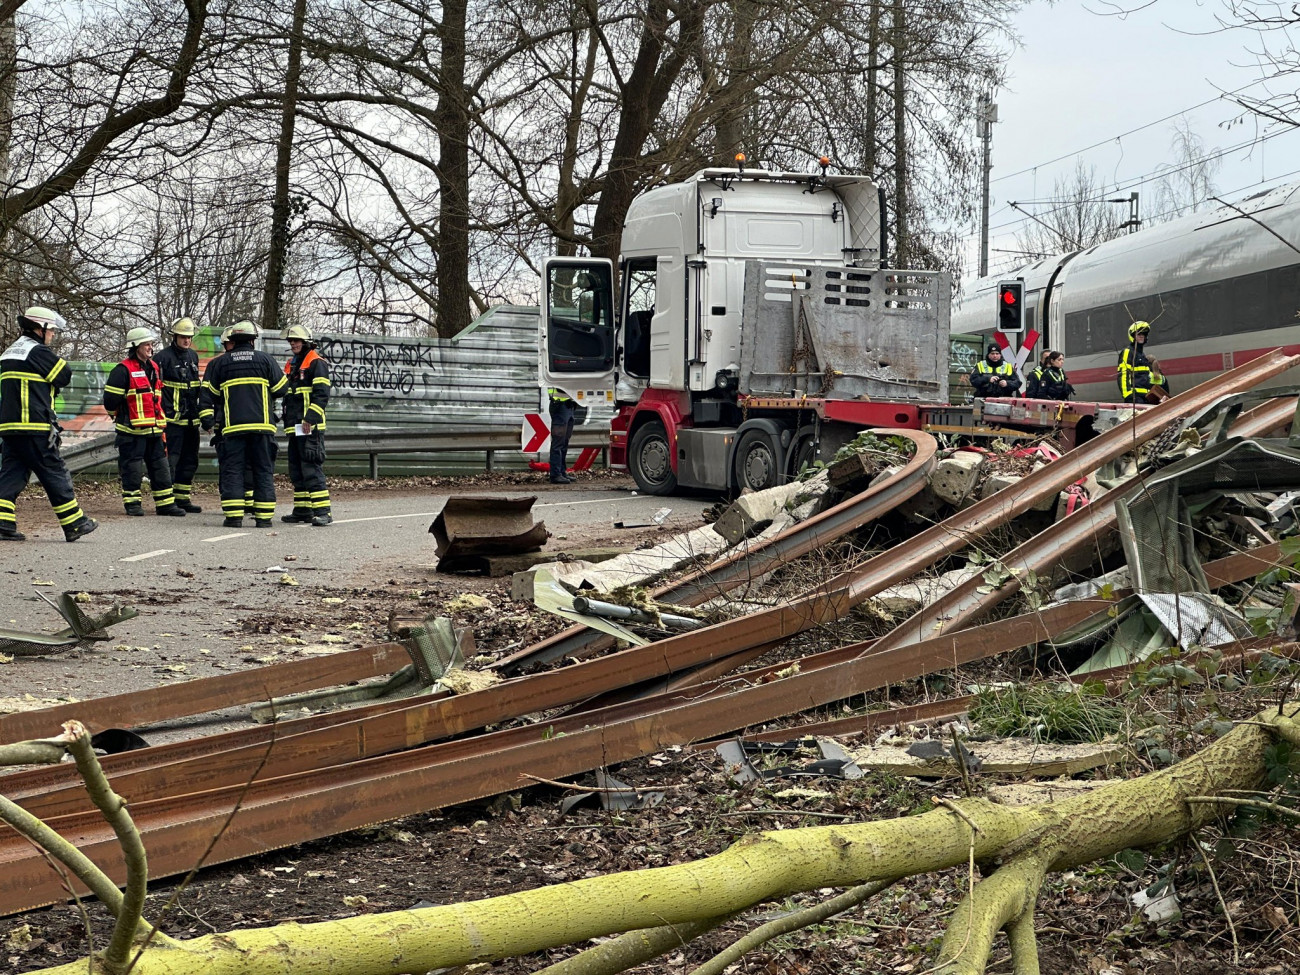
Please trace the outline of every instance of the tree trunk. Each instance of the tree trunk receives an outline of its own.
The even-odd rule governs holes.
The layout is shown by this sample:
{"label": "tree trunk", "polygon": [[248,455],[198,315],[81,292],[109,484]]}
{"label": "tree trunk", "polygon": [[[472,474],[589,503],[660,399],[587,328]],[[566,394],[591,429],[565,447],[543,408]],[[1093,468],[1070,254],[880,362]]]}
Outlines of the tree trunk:
{"label": "tree trunk", "polygon": [[701,40],[705,5],[703,0],[685,0],[678,7],[678,36],[674,42],[668,36],[672,20],[669,0],[648,0],[643,30],[633,68],[621,88],[622,101],[617,132],[593,222],[591,251],[595,255],[617,260],[624,220],[648,167],[642,155],[652,126],[672,91],[674,82],[688,59],[697,51]]}
{"label": "tree trunk", "polygon": [[272,209],[271,235],[262,305],[262,331],[278,331],[282,328],[280,313],[283,297],[283,280],[289,244],[290,198],[290,175],[295,127],[306,5],[306,0],[295,0],[293,11],[276,162],[274,195]]}
{"label": "tree trunk", "polygon": [[[1220,807],[1188,799],[1257,788],[1266,778],[1266,752],[1279,736],[1300,744],[1295,707],[1285,716],[1271,708],[1177,766],[1046,805],[1015,807],[974,799],[953,801],[932,813],[885,821],[771,832],[743,839],[722,853],[693,863],[610,875],[472,902],[311,924],[236,931],[145,949],[132,970],[139,975],[394,975],[520,955],[616,933],[721,917],[766,901],[825,887],[845,887],[953,868],[973,859],[1006,864],[974,890],[971,902],[958,906],[940,957],[940,972],[983,972],[991,939],[1000,927],[1010,926],[1014,950],[1022,957],[1032,950],[1032,930],[1026,927],[1043,873],[1074,868],[1130,847],[1145,847],[1183,836],[1219,816]],[[81,975],[88,970],[85,959],[45,970],[42,975]]]}
{"label": "tree trunk", "polygon": [[437,273],[437,306],[434,318],[438,334],[445,338],[453,337],[470,324],[469,245],[469,146],[470,124],[468,97],[466,86],[466,22],[467,0],[449,0],[442,5],[443,15],[438,31],[441,42],[441,57],[438,71],[439,97],[436,117],[439,151],[438,179],[439,211]]}
{"label": "tree trunk", "polygon": [[863,167],[862,172],[874,179],[878,179],[877,173],[878,159],[878,89],[881,4],[875,2],[870,6],[868,25],[868,57],[865,129],[863,134],[864,150]]}

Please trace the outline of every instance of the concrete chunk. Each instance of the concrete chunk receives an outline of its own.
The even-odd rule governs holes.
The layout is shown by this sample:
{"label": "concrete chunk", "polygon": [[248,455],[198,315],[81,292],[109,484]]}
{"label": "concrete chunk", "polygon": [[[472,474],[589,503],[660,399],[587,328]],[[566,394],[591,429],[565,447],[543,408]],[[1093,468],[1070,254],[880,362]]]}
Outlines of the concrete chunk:
{"label": "concrete chunk", "polygon": [[980,453],[958,450],[937,464],[929,482],[931,490],[941,499],[952,504],[959,504],[972,495],[980,473],[986,462],[986,457]]}
{"label": "concrete chunk", "polygon": [[800,498],[821,498],[829,489],[829,480],[824,469],[805,482],[793,482],[742,496],[732,503],[711,528],[732,545],[762,529],[793,503],[797,503]]}

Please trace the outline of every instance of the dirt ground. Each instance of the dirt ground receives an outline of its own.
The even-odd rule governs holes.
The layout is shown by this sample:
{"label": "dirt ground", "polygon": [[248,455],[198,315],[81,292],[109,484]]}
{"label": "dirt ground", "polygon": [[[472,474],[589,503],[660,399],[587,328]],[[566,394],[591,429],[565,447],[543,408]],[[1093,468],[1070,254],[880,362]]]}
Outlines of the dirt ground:
{"label": "dirt ground", "polygon": [[[650,808],[620,812],[603,810],[595,798],[563,814],[559,803],[574,792],[544,785],[479,803],[441,810],[234,863],[205,868],[184,888],[171,881],[153,885],[145,915],[180,938],[286,921],[308,922],[487,897],[619,871],[670,865],[716,853],[750,832],[907,816],[933,808],[933,798],[961,796],[963,783],[872,772],[856,781],[797,773],[817,755],[808,749],[779,759],[797,771],[739,786],[713,750],[676,749],[610,770],[640,790],[662,789],[663,801]],[[1206,830],[1202,846],[1212,852],[1213,876],[1187,846],[1091,865],[1047,880],[1037,914],[1043,973],[1227,975],[1300,971],[1300,881],[1295,873],[1294,831],[1265,821],[1237,836]],[[237,595],[213,610],[207,641],[167,651],[126,645],[65,655],[48,663],[47,681],[82,679],[96,667],[134,670],[141,685],[166,683],[217,670],[250,667],[388,639],[388,619],[444,612],[450,598],[469,591],[487,598],[490,608],[451,613],[497,656],[528,644],[564,625],[510,599],[509,579],[427,576],[418,583],[394,567],[371,570],[342,587],[316,587],[307,582],[273,609],[245,605]],[[946,921],[972,878],[959,870],[907,880],[832,922],[772,942],[732,969],[737,972],[818,975],[879,972],[921,973],[929,969]],[[86,954],[88,919],[93,946],[103,946],[111,926],[97,904],[85,912],[66,904],[0,920],[0,970],[22,974]],[[830,896],[824,891],[765,907],[635,971],[686,973],[758,923]],[[1250,715],[1281,694],[1278,685],[1246,685],[1236,693],[1178,702],[1189,729],[1201,718]],[[1158,924],[1144,919],[1127,899],[1172,862],[1183,917]],[[919,701],[956,690],[950,674],[891,689],[892,703]],[[961,671],[962,682],[1019,677],[1017,661],[1002,661]],[[522,975],[573,952],[561,949],[481,970]],[[812,634],[785,651],[791,655],[861,637],[842,628]],[[1178,753],[1186,755],[1209,740],[1208,731],[1181,736]],[[593,531],[583,544],[627,543],[629,534]],[[794,737],[799,723],[843,714],[834,707],[789,722]],[[1010,972],[1005,947],[998,947],[990,972]],[[208,731],[183,724],[159,730],[168,737]],[[1170,706],[1165,693],[1148,689],[1152,712]],[[882,706],[885,694],[854,698],[856,708]],[[134,594],[93,590],[96,605]],[[666,529],[642,530],[641,544],[657,541]],[[1148,767],[1137,761],[1113,774],[1139,773]],[[973,788],[983,790],[993,778],[978,775]]]}

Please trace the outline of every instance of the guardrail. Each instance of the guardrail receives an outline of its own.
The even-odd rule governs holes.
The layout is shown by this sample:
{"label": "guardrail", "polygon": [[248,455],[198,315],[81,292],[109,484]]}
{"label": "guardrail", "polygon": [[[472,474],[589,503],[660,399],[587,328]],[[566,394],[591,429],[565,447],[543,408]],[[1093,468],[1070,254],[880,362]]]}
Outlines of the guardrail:
{"label": "guardrail", "polygon": [[[369,430],[362,432],[326,432],[327,453],[332,456],[367,456],[369,460],[369,475],[373,480],[379,477],[379,457],[384,454],[484,451],[485,455],[485,470],[493,470],[496,451],[520,452],[520,430],[516,427],[481,426],[467,429],[414,431],[407,427]],[[74,473],[116,461],[115,434],[105,434],[63,446],[61,453],[70,471]],[[608,461],[608,427],[575,427],[570,448],[602,448],[602,464]],[[200,447],[200,457],[214,457],[216,452],[207,442],[209,435],[205,434]]]}

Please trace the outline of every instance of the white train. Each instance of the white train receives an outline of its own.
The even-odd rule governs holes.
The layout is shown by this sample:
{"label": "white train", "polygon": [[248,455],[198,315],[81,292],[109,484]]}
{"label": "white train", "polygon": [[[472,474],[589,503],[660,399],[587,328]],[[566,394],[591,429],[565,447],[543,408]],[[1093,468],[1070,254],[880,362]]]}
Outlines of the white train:
{"label": "white train", "polygon": [[[1152,324],[1147,353],[1157,358],[1175,394],[1277,347],[1300,353],[1300,182],[1253,195],[1236,203],[1180,218],[1083,250],[1046,258],[1013,271],[978,280],[952,309],[952,333],[992,333],[996,319],[996,283],[1021,276],[1025,283],[1026,328],[1044,333],[1025,368],[1032,368],[1039,352],[1050,347],[1066,353],[1065,367],[1079,400],[1117,401],[1116,363],[1131,321],[1144,320]],[[1300,381],[1288,373],[1284,382]]]}

